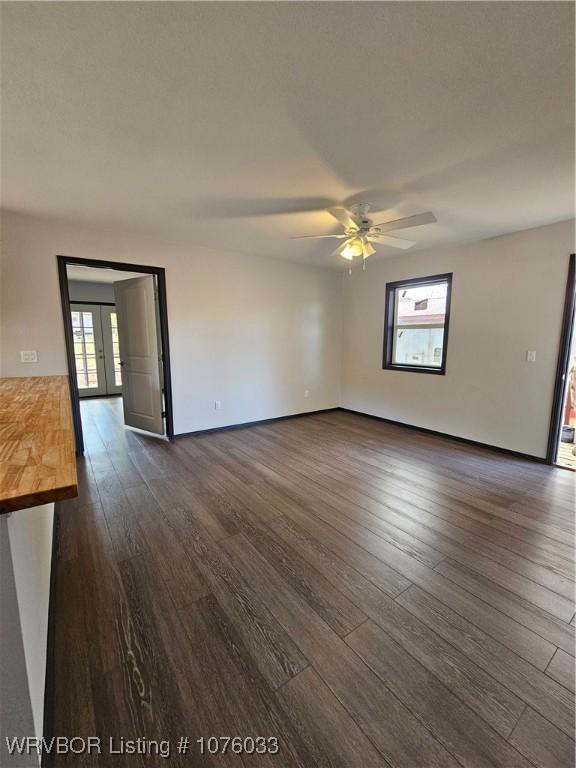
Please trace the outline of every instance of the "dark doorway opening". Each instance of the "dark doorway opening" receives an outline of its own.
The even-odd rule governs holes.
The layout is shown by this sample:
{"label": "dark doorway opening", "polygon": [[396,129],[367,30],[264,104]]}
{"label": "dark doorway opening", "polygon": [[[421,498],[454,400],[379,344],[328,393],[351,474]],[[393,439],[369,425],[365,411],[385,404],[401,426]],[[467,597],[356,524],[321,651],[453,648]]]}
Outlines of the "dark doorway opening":
{"label": "dark doorway opening", "polygon": [[58,271],[66,346],[69,382],[77,455],[84,454],[84,444],[80,405],[80,396],[78,384],[78,374],[74,349],[74,339],[71,315],[71,304],[68,281],[67,267],[72,265],[136,273],[155,276],[158,295],[158,324],[161,348],[162,386],[166,437],[172,440],[174,436],[170,357],[165,272],[164,268],[141,265],[64,256],[57,256]]}
{"label": "dark doorway opening", "polygon": [[[574,424],[569,423],[573,420],[571,415],[576,409],[576,399],[574,393],[576,389],[576,368],[573,364],[575,349],[575,337],[574,328],[576,313],[576,254],[570,255],[566,290],[557,369],[547,455],[547,463],[570,468],[569,454],[564,450],[564,446],[570,446],[567,450],[570,454],[576,456],[573,452],[576,448],[576,443],[574,439]],[[562,447],[562,454],[567,453],[567,460],[559,463],[559,452]]]}

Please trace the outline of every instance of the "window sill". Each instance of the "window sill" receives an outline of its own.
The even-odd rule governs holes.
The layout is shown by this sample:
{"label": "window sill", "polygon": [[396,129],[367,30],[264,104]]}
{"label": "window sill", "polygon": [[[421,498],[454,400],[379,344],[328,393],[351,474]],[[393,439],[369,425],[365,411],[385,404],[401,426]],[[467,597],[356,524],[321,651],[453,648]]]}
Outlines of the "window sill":
{"label": "window sill", "polygon": [[385,364],[383,370],[399,371],[430,374],[437,375],[446,375],[445,367],[440,368],[436,368],[420,366],[409,366]]}

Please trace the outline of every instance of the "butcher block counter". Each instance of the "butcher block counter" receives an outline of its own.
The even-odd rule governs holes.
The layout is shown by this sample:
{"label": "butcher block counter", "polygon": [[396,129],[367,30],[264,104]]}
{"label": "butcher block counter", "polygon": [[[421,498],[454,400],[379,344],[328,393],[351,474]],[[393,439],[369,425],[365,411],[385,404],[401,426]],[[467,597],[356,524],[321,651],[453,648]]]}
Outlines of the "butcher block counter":
{"label": "butcher block counter", "polygon": [[44,376],[19,378],[0,378],[0,514],[74,497],[77,493],[77,483],[74,436],[67,376]]}

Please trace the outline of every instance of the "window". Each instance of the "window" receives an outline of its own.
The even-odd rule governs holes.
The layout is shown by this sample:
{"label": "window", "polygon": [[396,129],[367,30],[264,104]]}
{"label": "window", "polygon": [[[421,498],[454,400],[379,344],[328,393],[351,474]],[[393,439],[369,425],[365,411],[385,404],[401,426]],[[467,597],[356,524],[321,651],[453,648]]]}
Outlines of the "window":
{"label": "window", "polygon": [[445,374],[448,336],[452,273],[389,283],[386,287],[386,296],[383,368],[388,369],[441,374]]}

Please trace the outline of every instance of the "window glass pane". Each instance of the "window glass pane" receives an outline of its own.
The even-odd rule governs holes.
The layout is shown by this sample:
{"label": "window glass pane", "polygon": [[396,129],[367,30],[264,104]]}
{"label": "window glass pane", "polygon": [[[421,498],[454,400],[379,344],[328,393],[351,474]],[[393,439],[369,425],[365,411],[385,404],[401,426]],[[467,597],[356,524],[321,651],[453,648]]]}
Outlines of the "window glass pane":
{"label": "window glass pane", "polygon": [[391,288],[386,309],[387,327],[385,342],[386,356],[384,367],[397,366],[443,370],[445,363],[444,358],[445,328],[449,304],[449,294],[450,280],[438,278],[423,278],[421,282],[414,282],[404,285],[396,282]]}
{"label": "window glass pane", "polygon": [[447,288],[447,282],[396,289],[396,322],[396,326],[431,325],[444,325],[446,312]]}
{"label": "window glass pane", "polygon": [[418,365],[428,367],[441,367],[444,332],[443,328],[405,328],[396,330],[394,336],[393,363],[403,365]]}
{"label": "window glass pane", "polygon": [[114,365],[115,386],[121,386],[122,382],[121,374],[120,359],[117,322],[117,316],[116,312],[111,312],[110,314],[112,338],[112,346]]}
{"label": "window glass pane", "polygon": [[96,388],[98,385],[98,381],[96,365],[96,353],[93,322],[93,312],[71,312],[72,318],[74,342],[74,351],[77,374],[77,381],[79,389]]}
{"label": "window glass pane", "polygon": [[86,388],[87,384],[85,369],[85,361],[83,353],[83,346],[81,342],[79,345],[80,349],[76,351],[76,343],[75,346],[75,360],[77,372],[77,377],[78,387],[81,389]]}

